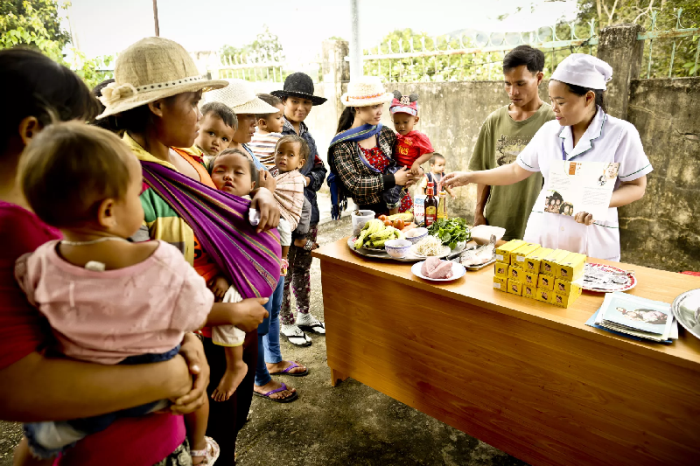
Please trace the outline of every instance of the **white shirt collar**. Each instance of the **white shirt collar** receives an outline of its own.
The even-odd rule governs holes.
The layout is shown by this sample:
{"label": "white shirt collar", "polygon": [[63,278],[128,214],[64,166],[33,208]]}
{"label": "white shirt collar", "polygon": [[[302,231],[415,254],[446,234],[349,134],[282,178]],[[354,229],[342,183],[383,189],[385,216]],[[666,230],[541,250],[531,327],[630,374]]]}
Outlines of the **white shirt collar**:
{"label": "white shirt collar", "polygon": [[562,128],[559,134],[561,140],[560,147],[563,142],[564,151],[566,154],[566,161],[572,158],[590,150],[593,146],[592,142],[600,137],[607,118],[606,113],[598,105],[597,111],[593,119],[579,141],[575,148],[573,147],[572,126],[567,126]]}

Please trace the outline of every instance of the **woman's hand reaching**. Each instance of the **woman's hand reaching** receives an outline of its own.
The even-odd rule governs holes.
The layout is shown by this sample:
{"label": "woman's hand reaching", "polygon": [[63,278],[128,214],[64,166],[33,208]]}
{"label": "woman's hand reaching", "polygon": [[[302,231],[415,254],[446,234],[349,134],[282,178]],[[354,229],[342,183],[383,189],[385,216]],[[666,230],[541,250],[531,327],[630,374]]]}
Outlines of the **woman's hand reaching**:
{"label": "woman's hand reaching", "polygon": [[463,186],[472,183],[470,177],[471,173],[463,172],[451,172],[444,176],[444,177],[441,181],[440,186],[449,189],[456,187]]}

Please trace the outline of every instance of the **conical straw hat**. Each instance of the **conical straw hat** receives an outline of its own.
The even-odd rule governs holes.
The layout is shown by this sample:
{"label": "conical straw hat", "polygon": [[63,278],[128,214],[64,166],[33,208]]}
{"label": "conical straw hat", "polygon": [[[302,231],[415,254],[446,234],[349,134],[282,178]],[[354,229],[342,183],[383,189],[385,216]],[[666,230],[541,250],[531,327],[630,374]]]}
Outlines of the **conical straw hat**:
{"label": "conical straw hat", "polygon": [[121,53],[116,61],[114,75],[115,81],[104,88],[100,99],[106,108],[98,119],[126,111],[159,99],[187,92],[205,91],[222,88],[229,84],[224,80],[212,80],[210,75],[201,75],[193,60],[185,49],[174,41],[157,37],[141,39]]}

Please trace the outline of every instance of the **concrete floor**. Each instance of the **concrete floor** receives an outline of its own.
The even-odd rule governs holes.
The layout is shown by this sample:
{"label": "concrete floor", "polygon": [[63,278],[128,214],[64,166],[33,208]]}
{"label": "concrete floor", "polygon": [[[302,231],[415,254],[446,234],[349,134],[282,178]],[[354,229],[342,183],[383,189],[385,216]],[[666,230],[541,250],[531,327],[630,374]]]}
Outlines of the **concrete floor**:
{"label": "concrete floor", "polygon": [[[254,397],[250,421],[239,434],[238,447],[238,461],[240,465],[367,465],[520,465],[524,463],[486,444],[351,379],[334,388],[330,386],[330,371],[326,364],[325,337],[313,336],[313,346],[306,348],[298,348],[282,340],[282,350],[285,358],[298,361],[310,368],[310,374],[303,378],[285,377],[284,381],[298,390],[299,399],[291,404],[280,404]],[[12,450],[21,437],[20,425],[0,421],[0,466],[10,466],[12,462]],[[333,224],[324,214],[319,243],[334,241],[348,235],[350,228],[349,217]],[[323,319],[323,304],[318,260],[314,260],[312,271],[312,314]],[[330,203],[325,195],[319,201],[322,211],[329,212]]]}

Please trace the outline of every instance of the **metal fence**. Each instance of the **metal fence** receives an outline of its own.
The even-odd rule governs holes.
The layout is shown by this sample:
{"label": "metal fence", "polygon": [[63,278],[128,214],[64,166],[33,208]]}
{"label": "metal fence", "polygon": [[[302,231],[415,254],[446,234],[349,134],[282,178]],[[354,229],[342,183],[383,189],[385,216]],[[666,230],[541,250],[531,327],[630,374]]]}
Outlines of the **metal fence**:
{"label": "metal fence", "polygon": [[666,30],[657,30],[659,17],[657,10],[651,13],[647,26],[648,31],[638,35],[638,40],[645,40],[644,57],[642,77],[650,78],[694,76],[700,75],[698,66],[700,55],[700,25],[696,24],[691,27],[685,27],[682,17],[683,9],[679,8],[672,17],[676,25]]}
{"label": "metal fence", "polygon": [[365,52],[363,57],[365,74],[377,75],[390,82],[437,81],[502,80],[502,62],[506,53],[519,45],[527,44],[545,51],[545,72],[550,74],[561,60],[574,51],[595,54],[598,41],[595,21],[586,24],[564,23],[540,28],[536,31],[516,33],[480,33],[433,37],[422,35],[412,35],[388,40]]}
{"label": "metal fence", "polygon": [[[387,82],[431,82],[486,80],[502,80],[502,62],[506,53],[521,44],[528,44],[545,52],[545,74],[549,75],[567,55],[578,52],[596,55],[599,31],[594,19],[587,23],[561,23],[526,33],[478,33],[466,35],[430,37],[422,34],[391,38],[363,53],[364,74],[379,76]],[[645,41],[643,78],[697,76],[699,71],[698,67],[700,31],[697,27],[684,27],[681,17],[682,8],[674,13],[675,25],[665,24],[667,30],[657,30],[657,11],[653,11],[645,25],[648,32],[637,35],[639,40]]]}
{"label": "metal fence", "polygon": [[211,72],[214,77],[228,79],[235,78],[255,82],[262,82],[281,83],[291,72],[302,71],[311,76],[315,83],[322,80],[320,59],[304,62],[292,62],[284,59],[282,52],[274,53],[259,52],[242,55],[223,55],[216,52],[193,54],[199,68]]}

